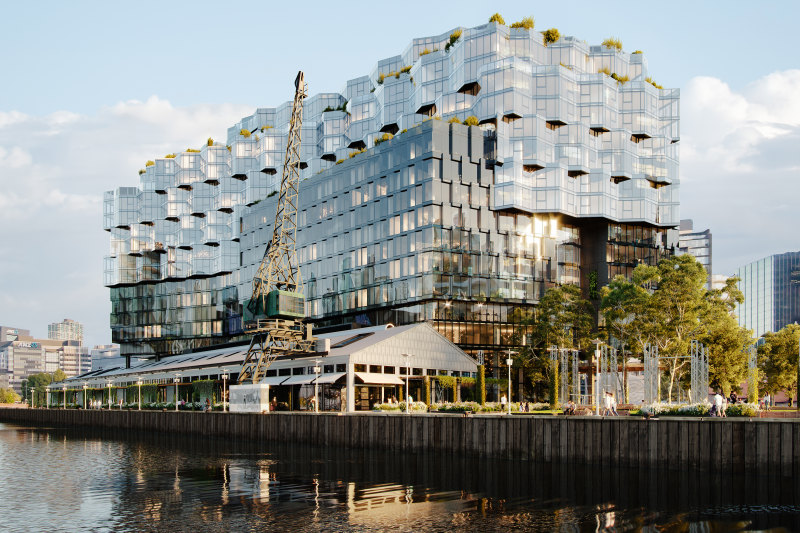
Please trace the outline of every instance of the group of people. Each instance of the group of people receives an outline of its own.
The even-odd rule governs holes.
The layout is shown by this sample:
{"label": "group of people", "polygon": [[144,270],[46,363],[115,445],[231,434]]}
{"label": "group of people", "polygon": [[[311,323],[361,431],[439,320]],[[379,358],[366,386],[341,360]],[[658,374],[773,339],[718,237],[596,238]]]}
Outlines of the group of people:
{"label": "group of people", "polygon": [[[613,392],[608,391],[604,394],[603,403],[602,416],[619,416],[617,409],[617,401]],[[572,399],[569,399],[563,411],[565,415],[575,415],[576,413],[577,407],[575,403]]]}

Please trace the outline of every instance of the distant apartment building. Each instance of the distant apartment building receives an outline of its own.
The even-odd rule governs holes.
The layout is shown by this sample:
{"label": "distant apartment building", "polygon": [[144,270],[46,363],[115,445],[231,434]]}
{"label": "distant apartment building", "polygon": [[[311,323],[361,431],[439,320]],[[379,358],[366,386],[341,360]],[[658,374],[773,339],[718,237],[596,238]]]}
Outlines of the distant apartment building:
{"label": "distant apartment building", "polygon": [[709,228],[701,231],[695,231],[693,227],[693,220],[689,219],[683,219],[680,221],[678,255],[688,254],[694,256],[700,264],[702,264],[708,273],[707,288],[711,290],[713,281],[712,274],[712,236]]}
{"label": "distant apartment building", "polygon": [[734,274],[740,278],[738,287],[744,293],[745,301],[737,307],[736,312],[740,325],[753,330],[757,338],[765,333],[778,331],[786,325],[800,322],[800,252],[787,252],[787,253],[771,255],[738,268]]}
{"label": "distant apartment building", "polygon": [[83,342],[84,336],[84,328],[82,324],[70,319],[64,319],[62,322],[49,324],[48,327],[48,339],[54,340],[73,341]]}
{"label": "distant apartment building", "polygon": [[72,340],[37,339],[31,336],[29,330],[0,326],[0,386],[13,388],[21,393],[23,383],[30,375],[44,372],[53,373],[60,368],[69,377],[88,372],[91,368],[91,361],[89,350],[78,341]]}

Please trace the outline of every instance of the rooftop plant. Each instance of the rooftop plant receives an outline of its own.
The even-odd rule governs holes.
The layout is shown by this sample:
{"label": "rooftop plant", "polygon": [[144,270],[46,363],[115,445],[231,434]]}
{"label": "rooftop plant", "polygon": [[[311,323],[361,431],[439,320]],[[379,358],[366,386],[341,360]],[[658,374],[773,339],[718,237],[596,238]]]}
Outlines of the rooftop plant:
{"label": "rooftop plant", "polygon": [[640,50],[635,50],[635,51],[631,53],[634,54],[641,54],[644,53]]}
{"label": "rooftop plant", "polygon": [[214,139],[209,137],[207,141],[207,146],[209,146],[209,147],[214,145]]}
{"label": "rooftop plant", "polygon": [[649,77],[646,77],[645,80],[648,83],[659,89],[663,89],[663,86],[662,86],[656,82],[653,78]]}
{"label": "rooftop plant", "polygon": [[277,194],[277,190],[273,190],[267,195],[267,199],[268,198],[275,196]]}
{"label": "rooftop plant", "polygon": [[198,153],[202,150],[196,149],[188,148],[187,147],[186,152],[191,153]]}
{"label": "rooftop plant", "polygon": [[560,31],[556,28],[551,28],[546,30],[542,33],[543,37],[543,42],[544,46],[548,46],[549,44],[557,42],[560,38]]}
{"label": "rooftop plant", "polygon": [[147,171],[144,169],[140,169],[138,173],[140,174],[138,175],[141,175],[145,173]]}
{"label": "rooftop plant", "polygon": [[399,78],[401,73],[409,73],[412,67],[410,64],[409,66],[405,66],[401,69],[395,75],[396,78]]}
{"label": "rooftop plant", "polygon": [[227,150],[230,152],[231,152],[231,145],[226,145]]}
{"label": "rooftop plant", "polygon": [[265,125],[260,128],[260,130],[263,132],[267,130],[271,129],[274,127],[271,125]]}
{"label": "rooftop plant", "polygon": [[456,116],[452,116],[448,121],[448,123],[452,123],[461,124],[461,123],[460,119]]}
{"label": "rooftop plant", "polygon": [[622,42],[618,38],[610,37],[601,42],[603,46],[609,48],[614,48],[618,51],[621,51],[623,47]]}
{"label": "rooftop plant", "polygon": [[240,131],[240,135],[241,135],[246,138],[249,138],[251,134],[252,133],[248,130],[244,128],[243,127]]}
{"label": "rooftop plant", "polygon": [[629,81],[629,77],[627,75],[621,76],[617,75],[616,73],[612,73],[610,77],[616,80],[618,83],[623,84]]}
{"label": "rooftop plant", "polygon": [[521,21],[515,22],[511,24],[511,28],[523,28],[529,30],[534,29],[534,17],[530,16],[528,17],[524,17]]}
{"label": "rooftop plant", "polygon": [[393,135],[390,133],[383,133],[383,135],[374,139],[374,145],[376,146],[380,144],[393,138]]}
{"label": "rooftop plant", "polygon": [[163,157],[168,158],[175,158],[176,156],[175,152],[170,154],[167,154]]}
{"label": "rooftop plant", "polygon": [[357,155],[362,153],[366,151],[365,147],[364,149],[357,150],[350,153],[348,157],[351,158],[355,157]]}
{"label": "rooftop plant", "polygon": [[459,29],[450,34],[449,42],[445,45],[445,51],[449,53],[449,49],[460,39],[463,30]]}
{"label": "rooftop plant", "polygon": [[335,164],[338,165],[344,162],[344,159],[341,159],[337,160]]}
{"label": "rooftop plant", "polygon": [[609,76],[611,75],[610,69],[607,67],[603,67],[597,70],[598,73],[602,73]]}
{"label": "rooftop plant", "polygon": [[477,126],[479,125],[479,121],[477,117],[471,115],[466,118],[463,122],[464,125],[471,126]]}
{"label": "rooftop plant", "polygon": [[381,72],[378,76],[377,81],[378,84],[383,84],[385,77],[386,76],[382,73]]}
{"label": "rooftop plant", "polygon": [[505,25],[505,22],[503,18],[499,13],[495,13],[490,17],[489,22],[496,22],[502,25]]}
{"label": "rooftop plant", "polygon": [[426,47],[426,48],[419,53],[420,56],[422,56],[438,51],[438,48],[433,48],[435,49],[431,50]]}
{"label": "rooftop plant", "polygon": [[154,161],[152,160],[148,160],[146,163],[146,167],[153,166],[155,165]]}

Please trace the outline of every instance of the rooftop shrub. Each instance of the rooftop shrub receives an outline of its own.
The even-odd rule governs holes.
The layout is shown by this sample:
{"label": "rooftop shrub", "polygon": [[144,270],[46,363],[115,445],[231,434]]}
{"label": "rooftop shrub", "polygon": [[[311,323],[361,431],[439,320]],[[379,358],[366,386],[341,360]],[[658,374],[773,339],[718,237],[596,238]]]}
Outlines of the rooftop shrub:
{"label": "rooftop shrub", "polygon": [[546,30],[542,33],[543,37],[543,42],[544,46],[548,46],[549,44],[557,42],[560,38],[560,31],[556,28],[551,28]]}
{"label": "rooftop shrub", "polygon": [[529,30],[534,29],[534,19],[533,15],[528,17],[525,17],[520,21],[512,23],[510,27],[513,28],[523,28]]}
{"label": "rooftop shrub", "polygon": [[419,56],[423,56],[431,53],[434,52],[438,51],[438,48],[433,48],[435,49],[431,50],[426,47],[426,48],[419,53]]}
{"label": "rooftop shrub", "polygon": [[175,152],[170,154],[167,154],[163,157],[166,158],[175,158],[176,156]]}
{"label": "rooftop shrub", "polygon": [[338,165],[344,162],[344,159],[341,159],[337,160],[335,164]]}
{"label": "rooftop shrub", "polygon": [[455,44],[460,38],[462,34],[463,33],[461,29],[459,29],[450,34],[449,42],[445,45],[445,51],[448,52],[451,47],[455,45]]}
{"label": "rooftop shrub", "polygon": [[146,167],[153,166],[155,165],[154,161],[152,160],[148,160],[146,163]]}
{"label": "rooftop shrub", "polygon": [[452,116],[448,121],[448,123],[452,123],[461,124],[461,123],[460,119],[456,116]]}
{"label": "rooftop shrub", "polygon": [[351,158],[355,157],[357,155],[362,153],[366,151],[365,147],[364,149],[357,150],[350,153],[348,157]]}
{"label": "rooftop shrub", "polygon": [[623,84],[629,81],[629,77],[627,75],[623,76],[620,76],[615,73],[613,73],[609,76],[614,79],[618,82],[618,83]]}
{"label": "rooftop shrub", "polygon": [[659,84],[652,78],[648,76],[645,79],[646,82],[649,83],[658,89],[664,89],[662,88],[664,87]]}
{"label": "rooftop shrub", "polygon": [[146,171],[145,169],[141,169],[138,171],[139,175],[140,175],[144,174]]}
{"label": "rooftop shrub", "polygon": [[631,53],[634,54],[641,54],[644,53],[640,50],[635,50],[635,51]]}
{"label": "rooftop shrub", "polygon": [[622,42],[618,38],[610,37],[601,42],[603,46],[609,48],[614,48],[618,51],[621,51],[623,47]]}
{"label": "rooftop shrub", "polygon": [[265,125],[260,128],[260,130],[263,132],[267,130],[271,129],[274,127],[271,125]]}
{"label": "rooftop shrub", "polygon": [[494,22],[498,23],[505,26],[505,22],[503,18],[499,13],[495,13],[490,17],[489,22]]}
{"label": "rooftop shrub", "polygon": [[477,117],[471,115],[466,118],[463,122],[464,125],[471,126],[477,126],[479,125],[479,121]]}
{"label": "rooftop shrub", "polygon": [[240,135],[244,136],[242,137],[249,138],[251,134],[251,133],[249,130],[242,128],[240,131]]}
{"label": "rooftop shrub", "polygon": [[377,81],[378,84],[383,84],[385,77],[386,76],[382,73],[381,72],[378,76]]}
{"label": "rooftop shrub", "polygon": [[214,139],[209,137],[207,141],[207,146],[209,146],[209,147],[214,145]]}
{"label": "rooftop shrub", "polygon": [[191,153],[198,153],[202,150],[196,149],[188,148],[187,147],[186,152]]}
{"label": "rooftop shrub", "polygon": [[611,73],[609,68],[607,67],[603,67],[597,70],[598,73],[602,73],[608,76],[611,76]]}
{"label": "rooftop shrub", "polygon": [[395,75],[396,78],[399,78],[401,73],[409,73],[412,67],[410,64],[409,66],[405,66],[401,69]]}
{"label": "rooftop shrub", "polygon": [[383,133],[383,135],[374,139],[374,145],[377,146],[383,142],[387,141],[393,138],[393,135],[390,133]]}

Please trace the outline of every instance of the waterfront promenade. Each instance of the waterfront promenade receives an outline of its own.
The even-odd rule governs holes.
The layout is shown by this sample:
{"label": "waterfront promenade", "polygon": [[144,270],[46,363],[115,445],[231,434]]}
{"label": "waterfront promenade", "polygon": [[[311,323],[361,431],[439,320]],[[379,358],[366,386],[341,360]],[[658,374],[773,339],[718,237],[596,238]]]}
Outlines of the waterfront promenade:
{"label": "waterfront promenade", "polygon": [[774,476],[800,476],[800,419],[730,419],[667,418],[647,420],[629,417],[604,418],[589,416],[560,417],[528,415],[487,415],[465,416],[445,414],[390,414],[286,413],[256,414],[209,412],[68,410],[58,409],[0,409],[0,422],[47,427],[91,427],[138,434],[149,432],[196,435],[216,438],[319,445],[323,447],[379,450],[441,452],[492,458],[606,466],[636,467],[685,468],[715,472],[739,473],[756,471]]}

